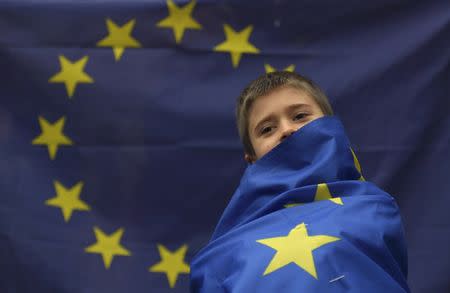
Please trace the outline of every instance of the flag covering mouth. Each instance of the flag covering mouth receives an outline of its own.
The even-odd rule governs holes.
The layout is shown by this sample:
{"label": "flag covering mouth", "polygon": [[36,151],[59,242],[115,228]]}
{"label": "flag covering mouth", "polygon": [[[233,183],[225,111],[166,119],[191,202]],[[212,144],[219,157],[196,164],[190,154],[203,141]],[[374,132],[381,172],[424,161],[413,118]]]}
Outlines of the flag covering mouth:
{"label": "flag covering mouth", "polygon": [[406,246],[398,208],[393,198],[375,185],[365,180],[361,173],[361,168],[339,119],[333,115],[317,119],[300,129],[256,162],[248,166],[235,193],[223,214],[208,245],[196,255],[191,265],[191,291],[197,292],[274,292],[282,287],[285,292],[297,292],[301,290],[313,290],[307,292],[362,292],[379,292],[384,289],[390,292],[410,292],[406,283],[407,267]]}

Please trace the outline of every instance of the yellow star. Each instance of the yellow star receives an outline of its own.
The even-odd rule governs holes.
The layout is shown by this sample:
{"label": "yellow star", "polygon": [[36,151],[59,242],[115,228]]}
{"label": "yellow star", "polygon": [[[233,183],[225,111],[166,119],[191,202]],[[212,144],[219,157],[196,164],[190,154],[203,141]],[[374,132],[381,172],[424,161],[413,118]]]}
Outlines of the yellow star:
{"label": "yellow star", "polygon": [[168,16],[156,24],[157,27],[172,28],[175,38],[177,45],[181,42],[185,29],[194,29],[199,30],[203,28],[196,20],[192,18],[191,14],[196,4],[196,0],[193,0],[181,8],[176,5],[172,0],[167,0],[167,4],[169,12],[169,16]]}
{"label": "yellow star", "polygon": [[309,236],[305,224],[301,223],[291,230],[287,236],[269,238],[257,240],[257,242],[270,247],[277,251],[271,261],[264,271],[263,275],[266,275],[275,271],[291,263],[294,263],[307,272],[316,279],[318,279],[312,251],[326,244],[340,240],[339,238],[326,235]]}
{"label": "yellow star", "polygon": [[43,117],[39,116],[38,118],[41,130],[41,134],[32,141],[32,145],[47,145],[50,158],[52,160],[55,158],[59,145],[71,145],[74,143],[62,133],[64,127],[65,121],[65,116],[62,117],[57,121],[53,124],[51,124]]}
{"label": "yellow star", "polygon": [[284,207],[287,208],[298,206],[303,204],[299,203],[288,203],[290,204],[285,204]]}
{"label": "yellow star", "polygon": [[89,211],[90,207],[83,201],[79,199],[80,194],[84,184],[80,181],[70,189],[66,189],[60,182],[54,180],[54,185],[57,195],[50,199],[46,200],[45,204],[47,205],[61,208],[64,218],[65,222],[68,222],[74,210],[85,211]]}
{"label": "yellow star", "polygon": [[117,230],[109,236],[104,233],[98,227],[94,227],[94,231],[97,241],[96,243],[84,249],[88,253],[97,253],[102,255],[103,261],[106,269],[109,269],[113,259],[115,255],[125,256],[129,256],[131,255],[130,251],[123,247],[120,243],[121,238],[123,235],[124,231],[123,227]]}
{"label": "yellow star", "polygon": [[213,50],[219,52],[229,52],[231,55],[233,67],[236,68],[240,61],[242,54],[245,53],[257,54],[261,51],[252,45],[248,40],[253,29],[252,25],[247,26],[246,28],[239,32],[234,31],[228,24],[224,24],[224,31],[226,36],[226,40],[215,47]]}
{"label": "yellow star", "polygon": [[112,47],[114,55],[116,61],[120,60],[125,48],[137,48],[141,47],[141,43],[131,36],[131,33],[134,27],[135,23],[135,19],[131,20],[121,27],[120,27],[109,18],[106,21],[107,27],[109,34],[104,38],[97,43],[97,46],[102,47]]}
{"label": "yellow star", "polygon": [[60,55],[59,60],[61,68],[60,72],[54,75],[49,79],[49,83],[64,83],[66,87],[67,93],[70,99],[73,96],[77,83],[93,83],[93,79],[86,73],[84,72],[84,68],[89,58],[88,56],[84,56],[84,57],[74,62],[69,61],[64,55]]}
{"label": "yellow star", "polygon": [[353,150],[351,149],[353,148],[350,148],[351,152],[352,153],[355,166],[356,170],[357,169],[361,176],[360,176],[358,180],[363,181],[365,181],[365,179],[362,175],[362,172],[360,164]]}
{"label": "yellow star", "polygon": [[179,274],[182,273],[188,274],[190,271],[189,265],[184,262],[184,259],[188,246],[186,245],[181,246],[178,250],[172,253],[163,246],[158,244],[158,248],[161,259],[161,261],[153,266],[149,267],[149,271],[156,272],[165,273],[168,279],[170,288],[174,288],[176,282]]}
{"label": "yellow star", "polygon": [[317,185],[317,188],[315,196],[314,201],[319,201],[328,199],[333,202],[337,204],[343,205],[342,199],[339,197],[333,198],[328,188],[326,183],[321,183]]}
{"label": "yellow star", "polygon": [[[339,197],[332,197],[326,183],[321,183],[317,185],[316,193],[315,194],[314,201],[319,201],[328,199],[333,202],[340,205],[343,205],[342,199]],[[283,206],[287,208],[302,205],[301,203],[291,203],[290,204],[286,204]]]}
{"label": "yellow star", "polygon": [[[265,72],[268,73],[274,72],[277,71],[276,69],[269,64],[265,64],[264,67],[265,65]],[[292,64],[288,66],[283,69],[282,71],[294,72],[295,68],[295,66],[296,65]]]}

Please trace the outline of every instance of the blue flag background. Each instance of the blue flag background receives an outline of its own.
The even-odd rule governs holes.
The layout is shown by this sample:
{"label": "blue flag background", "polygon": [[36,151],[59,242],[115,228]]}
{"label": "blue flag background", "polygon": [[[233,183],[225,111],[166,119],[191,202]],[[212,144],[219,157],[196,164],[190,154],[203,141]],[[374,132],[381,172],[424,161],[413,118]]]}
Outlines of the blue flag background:
{"label": "blue flag background", "polygon": [[292,69],[315,80],[326,92],[343,123],[361,164],[364,176],[394,196],[400,206],[408,248],[409,270],[408,281],[413,292],[446,292],[450,290],[450,241],[448,207],[450,203],[450,101],[450,1],[346,1],[216,1],[183,2],[106,0],[102,1],[4,1],[0,2],[0,254],[0,292],[186,292],[189,286],[188,267],[193,255],[208,241],[246,166],[234,123],[234,108],[236,97],[248,82],[268,70]]}

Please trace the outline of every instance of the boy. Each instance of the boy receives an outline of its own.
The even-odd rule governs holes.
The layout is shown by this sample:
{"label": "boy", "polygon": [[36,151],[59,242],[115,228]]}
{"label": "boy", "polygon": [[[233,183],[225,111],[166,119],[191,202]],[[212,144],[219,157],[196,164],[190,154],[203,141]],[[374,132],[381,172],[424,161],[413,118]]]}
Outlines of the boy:
{"label": "boy", "polygon": [[327,98],[313,82],[295,73],[277,72],[267,74],[253,81],[240,95],[236,112],[238,128],[244,146],[245,158],[249,163],[238,187],[217,226],[209,244],[196,255],[191,265],[191,292],[409,292],[406,280],[407,262],[403,231],[397,205],[391,196],[362,178],[361,170],[339,119],[334,116]]}
{"label": "boy", "polygon": [[311,81],[297,74],[289,72],[275,72],[261,77],[252,82],[242,93],[238,99],[238,104],[236,110],[237,123],[240,136],[244,147],[245,159],[247,162],[252,163],[269,151],[292,133],[313,120],[328,115],[333,115],[333,111],[327,98],[320,88]]}

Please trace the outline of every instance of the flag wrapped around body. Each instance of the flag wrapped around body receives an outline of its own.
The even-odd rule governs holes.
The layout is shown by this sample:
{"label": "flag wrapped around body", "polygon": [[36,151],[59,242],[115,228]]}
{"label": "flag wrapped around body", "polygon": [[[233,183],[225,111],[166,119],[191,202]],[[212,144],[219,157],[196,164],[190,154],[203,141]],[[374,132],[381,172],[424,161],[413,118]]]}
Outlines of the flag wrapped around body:
{"label": "flag wrapped around body", "polygon": [[391,196],[373,184],[364,180],[358,162],[339,119],[335,116],[328,116],[314,120],[297,131],[271,151],[247,168],[236,191],[221,218],[209,244],[197,254],[191,264],[191,292],[410,292],[406,282],[407,268],[407,256],[402,224],[397,205]]}

